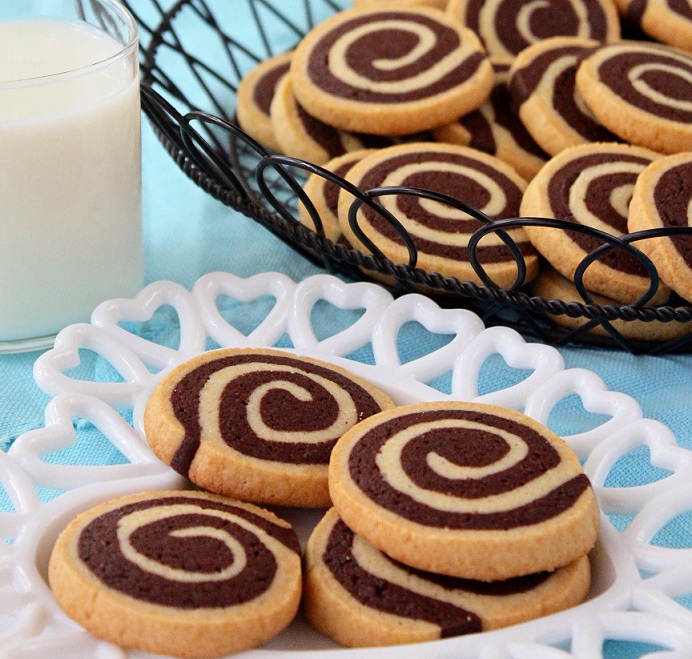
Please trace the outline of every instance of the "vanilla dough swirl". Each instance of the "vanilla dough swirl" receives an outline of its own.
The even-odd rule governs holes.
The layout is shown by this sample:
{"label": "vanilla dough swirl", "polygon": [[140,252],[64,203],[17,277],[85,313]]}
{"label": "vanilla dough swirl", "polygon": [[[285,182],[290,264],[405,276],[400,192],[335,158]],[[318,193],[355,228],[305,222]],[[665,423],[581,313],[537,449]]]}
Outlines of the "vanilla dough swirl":
{"label": "vanilla dough swirl", "polygon": [[577,88],[586,103],[604,125],[625,140],[661,153],[676,153],[692,150],[692,56],[676,49],[654,43],[624,42],[600,47],[580,64],[576,77]]}
{"label": "vanilla dough swirl", "polygon": [[49,558],[48,579],[54,598],[65,614],[95,637],[121,648],[180,658],[217,657],[257,647],[285,629],[298,611],[302,588],[301,551],[297,536],[288,522],[257,506],[206,492],[180,491],[146,491],[105,501],[77,515],[58,536]]}
{"label": "vanilla dough swirl", "polygon": [[345,370],[317,360],[296,356],[276,350],[227,349],[207,352],[183,364],[168,375],[155,390],[148,402],[144,417],[145,434],[152,449],[165,463],[204,489],[228,496],[260,503],[314,507],[328,506],[327,468],[332,448],[341,435],[362,419],[393,405],[392,401],[380,390]]}
{"label": "vanilla dough swirl", "polygon": [[[421,143],[391,147],[370,154],[353,167],[349,175],[351,181],[363,190],[389,186],[411,187],[446,194],[481,211],[493,219],[518,217],[525,182],[514,170],[498,159],[471,148],[445,144],[425,144]],[[408,194],[378,196],[377,202],[392,213],[408,233],[416,246],[419,266],[429,272],[435,272],[465,280],[480,281],[470,264],[468,246],[470,236],[482,226],[481,222],[462,210],[445,203]],[[383,215],[364,205],[358,211],[358,224],[363,231],[387,257],[396,263],[408,262],[408,252],[398,232]],[[476,249],[476,256],[491,278],[500,286],[509,287],[517,274],[516,259],[498,234],[491,233],[482,239]],[[535,273],[538,262],[522,228],[515,228],[506,231],[526,259],[529,280]],[[352,199],[341,195],[338,212],[341,230],[351,244],[367,248],[359,239],[350,223],[349,213]]]}
{"label": "vanilla dough swirl", "polygon": [[80,532],[77,549],[81,560],[104,585],[136,599],[165,606],[189,609],[224,607],[239,605],[257,598],[271,587],[278,568],[275,552],[265,538],[269,536],[299,554],[300,549],[293,531],[272,522],[244,508],[227,503],[188,496],[137,501],[104,513],[93,520]]}
{"label": "vanilla dough swirl", "polygon": [[419,7],[386,10],[377,8],[354,9],[341,12],[310,31],[298,46],[291,67],[291,79],[296,97],[309,113],[329,124],[343,129],[384,135],[405,134],[426,130],[451,120],[480,105],[492,88],[492,68],[475,33],[446,18],[442,12]]}
{"label": "vanilla dough swirl", "polygon": [[339,516],[357,534],[394,559],[423,570],[482,580],[497,580],[562,566],[587,552],[593,543],[598,525],[595,499],[587,478],[570,448],[548,429],[521,414],[495,407],[468,403],[440,402],[398,407],[378,414],[358,425],[337,443],[330,464],[330,493]]}
{"label": "vanilla dough swirl", "polygon": [[479,35],[491,58],[510,62],[517,54],[530,45],[554,36],[571,36],[596,40],[601,42],[617,40],[620,35],[619,20],[614,4],[600,0],[490,0],[451,0],[447,10],[449,15],[457,18]]}

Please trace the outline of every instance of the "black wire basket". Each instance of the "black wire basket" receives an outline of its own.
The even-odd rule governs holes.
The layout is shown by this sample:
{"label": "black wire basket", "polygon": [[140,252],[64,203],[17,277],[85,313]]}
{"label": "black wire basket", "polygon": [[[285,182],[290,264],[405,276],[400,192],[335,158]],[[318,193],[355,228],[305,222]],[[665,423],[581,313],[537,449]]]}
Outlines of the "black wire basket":
{"label": "black wire basket", "polygon": [[[681,327],[680,336],[670,340],[653,341],[625,338],[619,330],[623,323],[646,322],[684,324],[692,322],[692,307],[678,298],[669,306],[646,305],[657,289],[659,278],[654,263],[633,243],[654,236],[692,233],[689,228],[661,229],[615,237],[562,220],[539,218],[513,218],[493,221],[464,202],[414,188],[360,190],[315,164],[269,152],[234,124],[237,85],[244,75],[265,58],[290,50],[315,24],[351,4],[343,0],[131,0],[126,3],[140,25],[142,49],[142,107],[168,153],[191,180],[219,201],[259,222],[300,254],[328,270],[356,279],[372,278],[387,282],[394,294],[423,291],[444,307],[466,307],[478,313],[487,325],[509,325],[525,335],[557,346],[572,343],[621,349],[635,353],[659,354],[692,351],[692,328]],[[406,231],[377,201],[382,194],[407,194],[430,198],[466,211],[482,223],[469,242],[469,260],[482,284],[447,277],[416,267],[416,247]],[[588,233],[600,240],[600,246],[585,257],[576,272],[575,283],[583,301],[549,300],[530,294],[523,285],[526,268],[520,251],[505,230],[528,224]],[[327,239],[316,210],[302,188],[307,176],[313,172],[351,191],[356,199],[353,209],[364,203],[388,219],[409,251],[409,263],[392,263],[359,229],[354,211],[351,215],[353,229],[372,253],[368,254]],[[618,249],[636,258],[646,269],[651,287],[635,304],[595,304],[581,281],[588,265]],[[511,250],[517,262],[518,277],[510,288],[500,288],[490,279],[476,256],[477,243],[489,232],[495,232]],[[298,204],[303,203],[312,215],[316,231],[299,222]],[[577,320],[577,329],[567,329],[559,317]]]}

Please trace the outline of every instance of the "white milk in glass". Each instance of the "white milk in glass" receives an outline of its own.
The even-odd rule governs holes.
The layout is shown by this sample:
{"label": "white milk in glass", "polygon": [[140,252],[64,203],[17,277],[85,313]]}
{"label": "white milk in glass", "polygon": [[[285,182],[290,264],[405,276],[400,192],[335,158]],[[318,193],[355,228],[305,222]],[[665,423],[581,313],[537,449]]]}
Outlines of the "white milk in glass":
{"label": "white milk in glass", "polygon": [[135,295],[142,284],[140,108],[136,54],[118,58],[124,47],[110,36],[85,23],[56,19],[20,19],[0,22],[0,342],[52,335],[71,322],[88,321],[92,309],[104,299]]}

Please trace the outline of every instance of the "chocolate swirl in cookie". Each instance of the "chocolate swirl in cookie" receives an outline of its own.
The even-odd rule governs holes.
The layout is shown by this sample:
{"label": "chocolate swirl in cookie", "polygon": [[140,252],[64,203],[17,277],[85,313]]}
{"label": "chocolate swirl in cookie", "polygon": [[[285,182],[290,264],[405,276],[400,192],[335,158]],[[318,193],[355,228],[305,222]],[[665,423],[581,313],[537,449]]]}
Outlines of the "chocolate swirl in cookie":
{"label": "chocolate swirl in cookie", "polygon": [[609,54],[601,58],[597,66],[598,79],[615,94],[632,106],[663,119],[688,124],[692,123],[692,57],[652,45],[651,46],[630,48],[623,46],[607,51]]}
{"label": "chocolate swirl in cookie", "polygon": [[398,407],[381,413],[352,429],[337,443],[330,462],[329,481],[333,503],[340,517],[354,532],[391,557],[406,564],[427,571],[480,580],[498,580],[562,566],[584,554],[593,545],[599,522],[594,495],[574,453],[551,431],[520,413],[489,406],[459,402],[441,402]]}
{"label": "chocolate swirl in cookie", "polygon": [[259,646],[283,630],[297,613],[302,589],[301,552],[297,536],[289,524],[272,513],[251,504],[203,492],[182,490],[144,492],[106,501],[76,516],[60,534],[52,550],[47,573],[52,593],[63,611],[91,634],[118,647],[160,655],[190,658],[224,656]]}
{"label": "chocolate swirl in cookie", "polygon": [[676,153],[692,150],[692,56],[664,45],[632,41],[605,45],[597,49],[579,65],[576,78],[577,89],[588,106],[605,126],[625,140],[661,153]]}
{"label": "chocolate swirl in cookie", "polygon": [[[405,186],[446,194],[483,212],[492,219],[517,217],[525,183],[512,169],[497,159],[473,149],[451,145],[412,144],[387,149],[366,157],[351,170],[351,180],[363,190],[387,186]],[[426,270],[479,281],[469,262],[468,242],[470,237],[482,224],[466,212],[443,203],[407,194],[380,196],[378,202],[393,214],[409,234],[417,250],[418,265]],[[395,262],[408,262],[408,256],[401,236],[385,217],[368,206],[361,206],[357,216],[359,226],[383,253]],[[497,234],[483,239],[476,251],[477,258],[498,285],[510,286],[516,275],[516,261],[513,254]],[[522,229],[518,228],[507,232],[526,259],[530,279],[535,261],[535,254]],[[339,221],[344,234],[352,244],[361,244],[350,225],[349,219],[350,199],[339,201]]]}
{"label": "chocolate swirl in cookie", "polygon": [[599,0],[550,0],[539,2],[528,0],[452,0],[448,8],[449,14],[460,19],[466,26],[478,33],[491,57],[510,60],[529,45],[554,36],[571,36],[589,38],[599,41],[611,41],[619,38],[619,23],[617,13],[612,3]]}
{"label": "chocolate swirl in cookie", "polygon": [[[420,525],[453,529],[510,529],[546,521],[569,509],[589,486],[586,476],[565,468],[560,455],[546,438],[529,426],[523,426],[497,415],[459,410],[442,410],[401,415],[374,428],[362,436],[349,455],[350,475],[357,487],[370,499],[382,507]],[[542,480],[547,485],[537,487]]]}
{"label": "chocolate swirl in cookie", "polygon": [[[671,167],[660,176],[653,190],[653,201],[662,227],[688,227],[692,221],[689,215],[689,210],[692,206],[692,159]],[[692,236],[679,236],[672,239],[672,243],[688,267],[692,270]]]}
{"label": "chocolate swirl in cookie", "polygon": [[459,60],[461,41],[457,32],[440,22],[423,15],[410,12],[381,12],[347,21],[321,39],[315,47],[307,69],[312,82],[332,95],[372,103],[395,103],[422,99],[448,90],[466,81],[476,70],[483,58],[482,53],[476,52],[470,58]]}
{"label": "chocolate swirl in cookie", "polygon": [[[510,72],[509,94],[529,132],[539,144],[553,155],[568,146],[586,142],[604,142],[619,141],[618,137],[600,124],[578,94],[575,83],[576,72],[580,62],[595,50],[596,43],[592,41],[560,39],[540,44],[524,53]],[[545,126],[556,125],[563,134],[562,139],[547,143]],[[545,115],[537,116],[535,102]],[[536,115],[536,123],[523,113]]]}
{"label": "chocolate swirl in cookie", "polygon": [[[439,12],[419,8],[383,10],[371,8],[341,12],[309,33],[298,47],[291,69],[291,77],[298,100],[311,114],[332,125],[351,130],[381,134],[406,134],[428,129],[445,122],[444,115],[450,120],[477,106],[489,92],[492,81],[491,67],[477,37],[470,31],[448,20]],[[428,107],[428,116],[419,116],[420,109]]]}
{"label": "chocolate swirl in cookie", "polygon": [[81,561],[103,584],[132,598],[159,605],[187,609],[212,608],[239,605],[257,598],[271,587],[277,570],[277,559],[274,551],[264,538],[269,536],[299,555],[300,549],[296,535],[290,527],[281,526],[243,507],[191,495],[148,499],[122,505],[95,518],[81,531],[78,542],[78,551]]}
{"label": "chocolate swirl in cookie", "polygon": [[205,423],[199,407],[211,405],[204,398],[204,388],[217,373],[224,385],[216,388],[211,404],[218,410],[218,430],[224,443],[243,454],[270,461],[311,464],[327,464],[333,444],[345,431],[360,420],[380,411],[381,407],[370,393],[353,380],[330,368],[286,355],[249,354],[220,356],[187,373],[173,389],[171,403],[178,419],[185,429],[185,436],[170,466],[180,473],[186,475],[201,442]]}

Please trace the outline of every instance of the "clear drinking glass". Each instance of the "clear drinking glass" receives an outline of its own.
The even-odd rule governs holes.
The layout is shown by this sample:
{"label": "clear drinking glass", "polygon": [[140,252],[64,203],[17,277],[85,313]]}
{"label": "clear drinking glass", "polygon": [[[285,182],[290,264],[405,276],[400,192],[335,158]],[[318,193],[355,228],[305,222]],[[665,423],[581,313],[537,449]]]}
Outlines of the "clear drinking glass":
{"label": "clear drinking glass", "polygon": [[88,321],[92,308],[105,299],[134,296],[143,285],[141,190],[141,144],[137,25],[131,15],[115,0],[1,0],[0,5],[0,354],[50,346],[55,333],[70,323]]}

